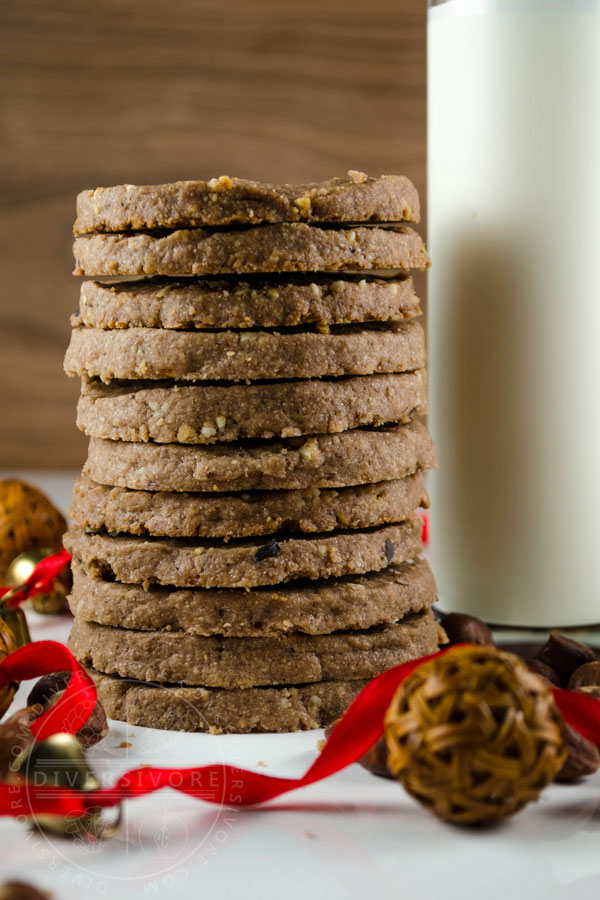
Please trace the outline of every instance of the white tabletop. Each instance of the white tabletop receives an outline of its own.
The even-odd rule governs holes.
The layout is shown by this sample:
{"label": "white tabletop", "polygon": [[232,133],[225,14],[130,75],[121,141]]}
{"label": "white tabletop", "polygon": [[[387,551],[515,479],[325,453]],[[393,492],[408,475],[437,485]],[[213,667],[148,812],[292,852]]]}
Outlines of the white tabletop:
{"label": "white tabletop", "polygon": [[[475,832],[442,824],[416,805],[398,784],[373,777],[356,765],[327,780],[253,810],[222,809],[167,791],[125,804],[123,827],[113,839],[93,845],[41,835],[10,819],[0,819],[0,879],[24,879],[51,893],[54,900],[82,895],[116,898],[161,897],[260,900],[402,898],[409,900],[506,900],[554,900],[575,896],[580,900],[600,898],[600,774],[576,786],[551,786],[537,803],[503,825]],[[108,736],[88,754],[99,780],[108,785],[120,772],[143,763],[170,766],[222,761],[276,775],[300,776],[314,759],[321,731],[284,735],[219,736],[169,733],[112,722]],[[66,509],[74,474],[22,473]],[[42,617],[28,612],[33,638],[67,639],[69,616]],[[30,685],[22,685],[15,705],[23,706]]]}

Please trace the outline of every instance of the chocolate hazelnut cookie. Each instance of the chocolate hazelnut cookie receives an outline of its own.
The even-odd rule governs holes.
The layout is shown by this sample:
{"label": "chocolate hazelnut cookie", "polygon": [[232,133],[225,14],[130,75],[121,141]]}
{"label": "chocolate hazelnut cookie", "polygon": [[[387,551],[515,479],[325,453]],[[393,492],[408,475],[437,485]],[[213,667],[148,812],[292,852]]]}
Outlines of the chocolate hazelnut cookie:
{"label": "chocolate hazelnut cookie", "polygon": [[428,609],[436,600],[436,586],[428,563],[421,558],[412,562],[393,564],[381,572],[302,584],[248,590],[222,589],[187,589],[152,586],[148,588],[91,577],[75,563],[73,570],[73,586],[69,599],[70,610],[80,619],[109,626],[140,631],[178,631],[207,636],[218,634],[236,637],[274,636],[297,632],[308,634],[325,634],[337,631],[362,630],[386,623],[398,621],[408,615]]}
{"label": "chocolate hazelnut cookie", "polygon": [[261,277],[250,280],[201,278],[181,280],[160,278],[112,283],[82,281],[79,310],[70,318],[73,328],[82,325],[106,329],[137,327],[175,329],[235,328],[239,329],[288,327],[309,324],[330,325],[369,322],[394,322],[418,317],[421,313],[412,278],[405,276],[391,278],[311,275],[307,276]]}
{"label": "chocolate hazelnut cookie", "polygon": [[404,520],[429,503],[422,472],[418,472],[403,479],[359,486],[334,489],[307,488],[300,490],[263,491],[225,494],[148,491],[101,485],[85,476],[79,478],[74,487],[69,515],[80,526],[91,529],[150,536],[232,538],[275,533],[316,532],[365,528]]}
{"label": "chocolate hazelnut cookie", "polygon": [[176,230],[165,235],[147,233],[131,234],[95,234],[78,237],[74,242],[75,274],[96,276],[109,275],[217,275],[230,273],[311,272],[424,269],[430,264],[422,239],[414,230],[407,226],[380,227],[328,228],[296,223],[290,224],[264,225],[252,228],[210,232],[203,229]]}
{"label": "chocolate hazelnut cookie", "polygon": [[244,638],[214,636],[206,637],[180,632],[149,632],[126,630],[75,619],[68,644],[71,650],[82,664],[104,674],[155,682],[227,688],[243,688],[264,685],[301,684],[333,680],[368,679],[391,667],[437,650],[441,632],[431,610],[409,615],[399,622],[361,631],[338,632],[324,635],[288,634],[284,636]]}
{"label": "chocolate hazelnut cookie", "polygon": [[99,699],[109,717],[135,725],[168,730],[211,733],[290,732],[324,727],[337,719],[366,684],[366,680],[329,681],[315,682],[305,685],[229,689],[157,685],[102,674],[88,668],[96,684]]}
{"label": "chocolate hazelnut cookie", "polygon": [[435,467],[436,459],[431,437],[422,422],[412,421],[404,425],[396,425],[374,429],[356,429],[338,434],[325,434],[281,440],[202,446],[176,444],[140,443],[91,437],[84,473],[96,482],[139,490],[206,492],[319,488],[334,488],[393,480]]}
{"label": "chocolate hazelnut cookie", "polygon": [[399,563],[416,558],[421,552],[422,519],[414,516],[400,524],[388,525],[367,530],[347,531],[308,537],[275,536],[263,542],[251,539],[226,541],[144,537],[88,532],[74,524],[65,535],[64,543],[76,562],[91,576],[144,585],[157,584],[187,587],[226,587],[251,588],[263,585],[273,585],[306,578],[311,580],[380,571],[393,563]]}
{"label": "chocolate hazelnut cookie", "polygon": [[294,437],[302,435],[343,432],[362,426],[377,426],[392,422],[405,422],[426,412],[427,391],[425,370],[420,369],[409,373],[351,377],[332,380],[277,381],[266,384],[234,385],[149,381],[121,381],[108,384],[84,378],[77,413],[77,426],[90,436],[130,442],[151,441],[159,443],[206,444],[250,438]]}
{"label": "chocolate hazelnut cookie", "polygon": [[65,371],[70,375],[97,377],[106,382],[116,379],[177,379],[183,381],[252,381],[266,379],[311,378],[411,371],[421,368],[425,363],[425,341],[423,329],[417,321],[372,325],[335,326],[326,333],[308,330],[287,332],[259,331],[178,331],[148,328],[132,328],[125,330],[106,330],[84,327],[74,328],[65,359]]}
{"label": "chocolate hazelnut cookie", "polygon": [[93,232],[238,224],[255,225],[266,222],[304,222],[419,221],[419,198],[413,183],[406,176],[388,175],[370,177],[361,172],[351,170],[346,177],[340,177],[319,183],[298,185],[284,184],[268,184],[223,176],[206,181],[180,181],[168,184],[142,186],[127,184],[84,191],[77,196],[77,220],[74,226],[75,235]]}

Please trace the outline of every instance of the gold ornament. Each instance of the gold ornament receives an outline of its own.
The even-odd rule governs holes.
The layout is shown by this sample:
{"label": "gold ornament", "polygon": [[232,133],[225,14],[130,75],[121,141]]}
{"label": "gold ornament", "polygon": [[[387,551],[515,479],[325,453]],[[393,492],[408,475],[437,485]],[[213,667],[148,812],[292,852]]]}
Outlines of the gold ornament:
{"label": "gold ornament", "polygon": [[51,548],[51,552],[59,551],[62,544],[62,536],[66,529],[66,521],[60,512],[42,492],[27,482],[16,479],[0,480],[0,585],[4,585],[7,571],[13,559],[24,551],[43,546]]}
{"label": "gold ornament", "polygon": [[455,648],[421,666],[400,685],[386,714],[385,733],[390,771],[414,798],[443,820],[463,824],[485,823],[513,814],[538,797],[562,767],[567,755],[561,716],[556,707],[549,686],[517,657],[490,646],[467,646]]}
{"label": "gold ornament", "polygon": [[[0,619],[0,661],[17,649],[17,640],[13,631],[1,617]],[[0,717],[4,714],[12,702],[17,685],[12,681],[7,683],[0,683]]]}
{"label": "gold ornament", "polygon": [[30,729],[31,724],[41,713],[41,706],[28,705],[25,709],[19,709],[0,723],[0,782],[5,782],[16,757],[34,742],[35,738]]}
{"label": "gold ornament", "polygon": [[[29,782],[51,788],[65,788],[82,791],[93,791],[99,787],[99,783],[87,763],[82,746],[76,736],[66,733],[58,733],[42,741],[31,744],[15,759],[8,774],[8,783],[23,784]],[[97,839],[112,836],[118,827],[121,813],[117,807],[116,818],[109,822],[102,821],[102,809],[92,806],[87,813],[79,817],[48,814],[32,816],[31,824],[43,831],[80,838],[90,838]]]}
{"label": "gold ornament", "polygon": [[3,597],[0,601],[0,627],[3,625],[9,629],[13,634],[16,648],[31,642],[31,638],[27,622],[24,611],[19,607],[12,607],[7,605],[3,605]]}
{"label": "gold ornament", "polygon": [[[58,613],[66,607],[66,599],[71,587],[70,572],[70,567],[66,566],[60,574],[54,579],[52,590],[49,594],[41,593],[35,594],[30,601],[35,611],[44,614]],[[12,561],[6,573],[5,582],[6,587],[18,588],[29,578],[40,561],[55,552],[52,548],[43,547],[24,551]]]}

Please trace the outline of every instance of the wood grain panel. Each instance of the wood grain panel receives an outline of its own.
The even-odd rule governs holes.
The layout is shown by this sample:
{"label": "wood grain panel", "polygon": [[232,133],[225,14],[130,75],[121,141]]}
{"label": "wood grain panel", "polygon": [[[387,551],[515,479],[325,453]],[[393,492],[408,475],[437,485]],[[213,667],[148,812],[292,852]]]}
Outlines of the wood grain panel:
{"label": "wood grain panel", "polygon": [[122,182],[145,183],[228,174],[268,180],[318,180],[356,167],[370,173],[399,172],[409,174],[423,192],[425,176],[425,5],[423,0],[305,0],[301,3],[261,0],[222,2],[215,0],[112,0],[4,0],[0,5],[0,160],[0,259],[2,275],[0,381],[0,466],[76,466],[82,463],[86,444],[74,427],[77,385],[62,374],[62,357],[68,338],[68,318],[77,303],[77,284],[71,277],[71,235],[75,194],[83,188]]}

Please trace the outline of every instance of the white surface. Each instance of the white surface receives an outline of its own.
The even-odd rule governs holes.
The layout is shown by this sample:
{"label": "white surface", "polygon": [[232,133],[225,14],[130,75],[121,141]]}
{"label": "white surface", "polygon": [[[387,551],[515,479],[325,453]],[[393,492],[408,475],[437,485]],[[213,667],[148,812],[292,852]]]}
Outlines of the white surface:
{"label": "white surface", "polygon": [[600,564],[597,517],[600,500],[600,417],[598,413],[600,302],[598,255],[600,225],[600,0],[454,0],[429,10],[428,248],[433,262],[429,284],[430,384],[430,423],[441,466],[431,477],[431,552],[442,604],[500,624],[536,626],[573,626],[600,623]]}
{"label": "white surface", "polygon": [[[53,900],[86,895],[128,900],[135,897],[220,898],[345,900],[349,898],[388,900],[502,900],[557,900],[574,896],[581,900],[600,897],[600,855],[597,848],[600,825],[600,777],[595,777],[578,786],[549,788],[539,802],[499,828],[474,832],[443,825],[413,803],[398,785],[373,777],[355,765],[324,782],[288,795],[257,810],[224,810],[167,792],[125,804],[124,827],[113,840],[92,846],[31,833],[15,821],[0,818],[0,878],[24,878],[53,893]],[[97,776],[109,784],[119,772],[142,763],[195,765],[211,761],[225,761],[272,774],[300,776],[310,764],[322,732],[281,735],[216,736],[169,733],[133,727],[113,722],[108,736],[90,754]],[[34,638],[67,638],[69,618],[29,614]],[[67,506],[72,476],[26,474],[63,506]],[[29,687],[24,685],[18,698],[23,704]],[[123,740],[132,744],[128,749],[117,747]]]}

